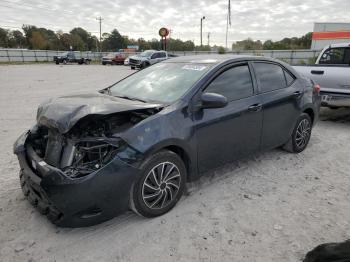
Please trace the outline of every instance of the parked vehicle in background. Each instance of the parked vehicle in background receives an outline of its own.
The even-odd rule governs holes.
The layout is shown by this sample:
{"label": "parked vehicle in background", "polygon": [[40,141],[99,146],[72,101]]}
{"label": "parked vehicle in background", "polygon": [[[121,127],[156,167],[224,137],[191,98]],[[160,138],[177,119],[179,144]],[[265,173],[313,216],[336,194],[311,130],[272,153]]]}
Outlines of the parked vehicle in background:
{"label": "parked vehicle in background", "polygon": [[121,65],[124,64],[124,60],[126,59],[126,55],[122,53],[118,52],[114,53],[110,53],[103,57],[101,61],[102,65],[106,65],[108,64],[113,65],[117,65],[117,64]]}
{"label": "parked vehicle in background", "polygon": [[300,153],[307,147],[313,127],[318,118],[320,103],[319,88],[311,80],[301,76],[290,66],[276,60],[259,57],[223,55],[175,57],[129,76],[98,93],[64,96],[49,100],[40,105],[37,112],[37,122],[32,128],[21,135],[14,145],[14,152],[18,157],[20,168],[20,184],[27,199],[56,225],[74,227],[91,225],[104,221],[124,212],[130,208],[138,214],[147,217],[159,216],[171,210],[182,196],[187,181],[198,179],[205,172],[254,153],[282,146],[286,151]]}
{"label": "parked vehicle in background", "polygon": [[166,51],[148,50],[137,55],[131,56],[129,58],[129,63],[131,67],[131,69],[140,68],[138,69],[143,69],[149,66],[165,60],[168,59],[168,54]]}
{"label": "parked vehicle in background", "polygon": [[61,63],[65,64],[70,63],[86,64],[90,64],[91,60],[92,59],[82,57],[78,58],[75,51],[69,51],[59,56],[54,56],[53,59],[56,64],[60,64]]}
{"label": "parked vehicle in background", "polygon": [[320,85],[322,98],[322,106],[333,108],[344,107],[350,107],[350,42],[345,44],[333,44],[324,48],[318,57],[315,65],[297,66],[293,67],[300,73],[312,79]]}
{"label": "parked vehicle in background", "polygon": [[124,61],[124,65],[127,66],[129,66],[129,57],[127,57]]}

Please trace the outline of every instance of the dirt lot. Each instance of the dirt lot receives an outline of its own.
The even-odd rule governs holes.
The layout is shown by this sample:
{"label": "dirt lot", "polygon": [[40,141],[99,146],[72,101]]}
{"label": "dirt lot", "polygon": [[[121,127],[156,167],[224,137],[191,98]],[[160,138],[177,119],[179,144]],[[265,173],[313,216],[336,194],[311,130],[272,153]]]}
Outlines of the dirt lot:
{"label": "dirt lot", "polygon": [[1,143],[0,162],[0,261],[189,261],[260,261],[264,262],[299,261],[307,251],[324,242],[346,240],[350,234],[350,159],[350,110],[324,110],[322,119],[314,129],[310,144],[305,152],[295,155],[279,150],[267,152],[209,173],[199,181],[189,185],[189,192],[171,212],[161,217],[153,219],[140,218],[131,212],[100,225],[88,228],[72,229],[57,228],[35,210],[23,197],[18,180],[18,165],[12,150],[13,141],[27,128],[33,124],[38,103],[50,97],[78,91],[93,91],[103,88],[131,72],[127,67],[120,66],[74,65],[61,66],[49,65],[0,66],[0,139]]}

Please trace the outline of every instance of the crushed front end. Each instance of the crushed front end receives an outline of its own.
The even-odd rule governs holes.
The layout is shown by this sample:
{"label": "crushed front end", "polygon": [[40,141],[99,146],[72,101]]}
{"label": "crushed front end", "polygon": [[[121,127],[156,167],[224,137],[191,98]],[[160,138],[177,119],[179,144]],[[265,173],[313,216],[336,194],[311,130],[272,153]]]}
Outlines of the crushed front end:
{"label": "crushed front end", "polygon": [[14,153],[18,156],[20,167],[20,176],[21,186],[24,194],[33,205],[37,207],[40,212],[46,215],[56,225],[67,227],[89,226],[109,219],[129,209],[129,194],[132,184],[139,173],[138,167],[142,158],[141,154],[116,135],[126,130],[150,115],[147,110],[142,112],[129,112],[114,114],[106,116],[87,116],[80,120],[66,133],[59,132],[58,129],[38,124],[18,138],[14,145]]}

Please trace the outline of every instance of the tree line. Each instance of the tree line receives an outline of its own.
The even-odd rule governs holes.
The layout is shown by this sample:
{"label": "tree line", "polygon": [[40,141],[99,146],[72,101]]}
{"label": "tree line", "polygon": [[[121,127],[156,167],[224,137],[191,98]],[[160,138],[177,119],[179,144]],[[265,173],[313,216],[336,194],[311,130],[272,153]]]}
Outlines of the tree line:
{"label": "tree line", "polygon": [[[135,45],[139,46],[139,51],[150,49],[161,49],[162,45],[161,41],[157,39],[147,40],[142,38],[134,39],[128,38],[128,36],[122,36],[117,29],[113,29],[110,33],[103,33],[101,43],[98,38],[81,27],[77,27],[66,33],[60,30],[56,32],[52,30],[44,28],[39,28],[32,25],[22,25],[23,33],[19,30],[8,30],[0,27],[0,47],[7,48],[21,48],[41,50],[69,50],[71,46],[73,50],[80,51],[97,51],[101,50],[106,51],[116,51],[127,48],[128,45]],[[179,39],[168,39],[167,44],[169,50],[176,51],[192,51],[196,48],[193,41],[183,41]]]}
{"label": "tree line", "polygon": [[[80,27],[73,28],[68,34],[60,30],[56,32],[52,30],[31,25],[23,25],[22,30],[9,30],[0,27],[0,47],[7,48],[20,48],[42,50],[68,50],[72,47],[73,50],[80,51],[116,51],[127,48],[128,45],[135,45],[139,46],[139,51],[150,49],[162,49],[162,44],[161,40],[155,38],[151,40],[146,40],[142,38],[134,39],[121,35],[117,29],[113,29],[110,33],[103,33],[101,41],[95,36],[84,29]],[[280,41],[276,41],[268,40],[264,42],[259,40],[255,41],[250,38],[242,41],[238,41],[232,44],[232,50],[259,50],[308,49],[311,47],[311,32],[301,37],[285,38]],[[211,46],[205,45],[196,47],[193,41],[183,41],[179,39],[170,38],[167,42],[167,49],[173,51],[205,51],[216,50],[221,53],[225,51],[223,47],[219,46]]]}
{"label": "tree line", "polygon": [[232,44],[232,49],[235,50],[279,50],[302,49],[309,49],[311,48],[312,38],[312,33],[310,32],[299,38],[300,37],[285,38],[279,41],[275,41],[269,40],[263,42],[259,40],[254,41],[253,39],[249,38],[245,40],[241,41],[238,41]]}

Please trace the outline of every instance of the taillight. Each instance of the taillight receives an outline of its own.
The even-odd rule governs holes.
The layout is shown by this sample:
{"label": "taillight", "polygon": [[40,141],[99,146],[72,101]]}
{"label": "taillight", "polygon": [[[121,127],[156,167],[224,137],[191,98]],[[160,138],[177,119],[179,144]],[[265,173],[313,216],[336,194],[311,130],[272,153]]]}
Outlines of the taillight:
{"label": "taillight", "polygon": [[313,88],[314,90],[314,92],[319,93],[320,93],[321,88],[319,84],[315,84]]}

